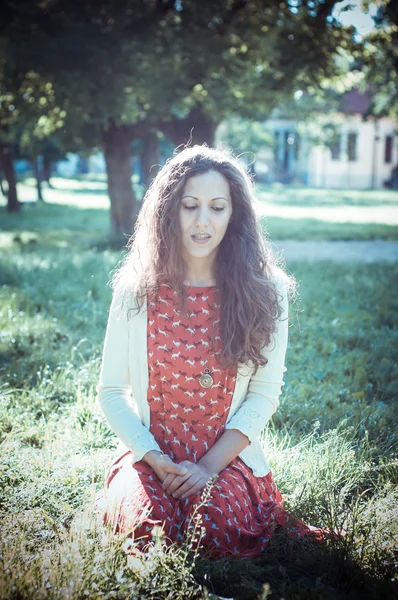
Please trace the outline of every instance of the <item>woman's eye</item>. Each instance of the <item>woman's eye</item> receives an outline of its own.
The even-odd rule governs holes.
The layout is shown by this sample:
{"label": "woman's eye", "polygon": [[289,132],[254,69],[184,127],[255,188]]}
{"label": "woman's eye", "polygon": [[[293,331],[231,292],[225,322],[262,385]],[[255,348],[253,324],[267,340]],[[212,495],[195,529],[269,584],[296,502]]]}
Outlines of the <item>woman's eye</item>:
{"label": "woman's eye", "polygon": [[[224,210],[224,207],[212,207],[212,210],[216,212],[220,212]],[[187,210],[194,210],[198,207],[196,206],[192,206],[186,205],[183,207]]]}

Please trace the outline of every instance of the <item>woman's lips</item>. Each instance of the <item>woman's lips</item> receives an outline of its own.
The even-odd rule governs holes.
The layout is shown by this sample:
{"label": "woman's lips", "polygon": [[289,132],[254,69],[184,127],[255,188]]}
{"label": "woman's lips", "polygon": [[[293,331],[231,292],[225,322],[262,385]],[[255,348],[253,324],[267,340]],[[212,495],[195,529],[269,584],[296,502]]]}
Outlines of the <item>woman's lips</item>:
{"label": "woman's lips", "polygon": [[191,237],[195,243],[200,244],[202,245],[208,243],[211,238],[211,236],[210,236],[203,238],[195,237],[193,234]]}

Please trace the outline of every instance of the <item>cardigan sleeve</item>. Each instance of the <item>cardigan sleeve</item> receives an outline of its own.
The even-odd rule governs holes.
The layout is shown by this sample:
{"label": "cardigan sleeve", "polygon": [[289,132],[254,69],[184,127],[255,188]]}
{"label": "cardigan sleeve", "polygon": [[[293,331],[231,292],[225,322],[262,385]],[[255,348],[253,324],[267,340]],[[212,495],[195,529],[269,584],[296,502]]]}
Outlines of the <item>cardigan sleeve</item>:
{"label": "cardigan sleeve", "polygon": [[110,427],[118,437],[132,452],[132,463],[140,460],[150,449],[160,450],[159,446],[147,427],[142,422],[139,416],[136,402],[131,394],[129,363],[129,335],[127,315],[127,307],[121,301],[121,294],[116,292],[113,296],[110,308],[103,350],[99,382],[96,388],[100,405]]}
{"label": "cardigan sleeve", "polygon": [[268,359],[267,365],[258,368],[256,375],[252,375],[249,382],[247,394],[241,405],[226,426],[227,429],[237,429],[246,435],[251,443],[259,435],[278,408],[281,391],[284,384],[283,375],[286,370],[285,360],[288,338],[288,303],[285,279],[281,278],[275,281],[277,291],[282,297],[281,301],[282,313],[277,324],[277,328],[268,345],[262,352]]}

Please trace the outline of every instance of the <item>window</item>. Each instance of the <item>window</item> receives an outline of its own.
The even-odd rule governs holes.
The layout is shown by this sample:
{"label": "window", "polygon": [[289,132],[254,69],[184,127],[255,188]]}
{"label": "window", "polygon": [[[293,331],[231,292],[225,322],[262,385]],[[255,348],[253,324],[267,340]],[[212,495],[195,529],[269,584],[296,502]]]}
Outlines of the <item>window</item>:
{"label": "window", "polygon": [[284,133],[283,158],[283,165],[285,170],[287,170],[289,162],[289,148],[291,140],[290,133],[286,131]]}
{"label": "window", "polygon": [[279,131],[275,131],[274,134],[274,157],[276,162],[278,161],[279,149]]}
{"label": "window", "polygon": [[340,158],[341,139],[341,135],[336,135],[335,139],[331,145],[330,147],[331,151],[331,159],[334,160],[339,160]]}
{"label": "window", "polygon": [[385,139],[385,147],[384,158],[384,162],[388,164],[392,163],[392,149],[393,143],[392,145],[393,140],[393,136],[392,135],[388,135]]}
{"label": "window", "polygon": [[301,157],[301,146],[300,141],[301,143],[300,136],[296,131],[295,138],[295,151],[294,155],[296,160],[299,160]]}
{"label": "window", "polygon": [[351,131],[348,135],[348,160],[351,161],[356,161],[357,159],[357,133]]}

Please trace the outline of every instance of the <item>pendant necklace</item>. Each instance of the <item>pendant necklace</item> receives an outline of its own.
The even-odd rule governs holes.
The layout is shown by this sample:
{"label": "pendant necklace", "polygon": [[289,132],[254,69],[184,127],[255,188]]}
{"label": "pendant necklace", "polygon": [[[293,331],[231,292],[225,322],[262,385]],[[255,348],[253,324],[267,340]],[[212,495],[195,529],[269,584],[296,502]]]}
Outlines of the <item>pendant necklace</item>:
{"label": "pendant necklace", "polygon": [[[202,373],[199,378],[199,383],[202,387],[207,389],[212,387],[214,380],[213,378],[211,369],[207,366],[206,366],[209,360],[210,356],[209,355],[204,364],[204,368]],[[214,340],[214,328],[215,324],[213,321],[212,332],[212,344]],[[215,305],[213,308],[213,315],[215,315]]]}
{"label": "pendant necklace", "polygon": [[212,375],[211,376],[211,371],[209,367],[204,368],[204,373],[202,373],[199,379],[199,384],[204,388],[210,388],[213,384],[214,381]]}

